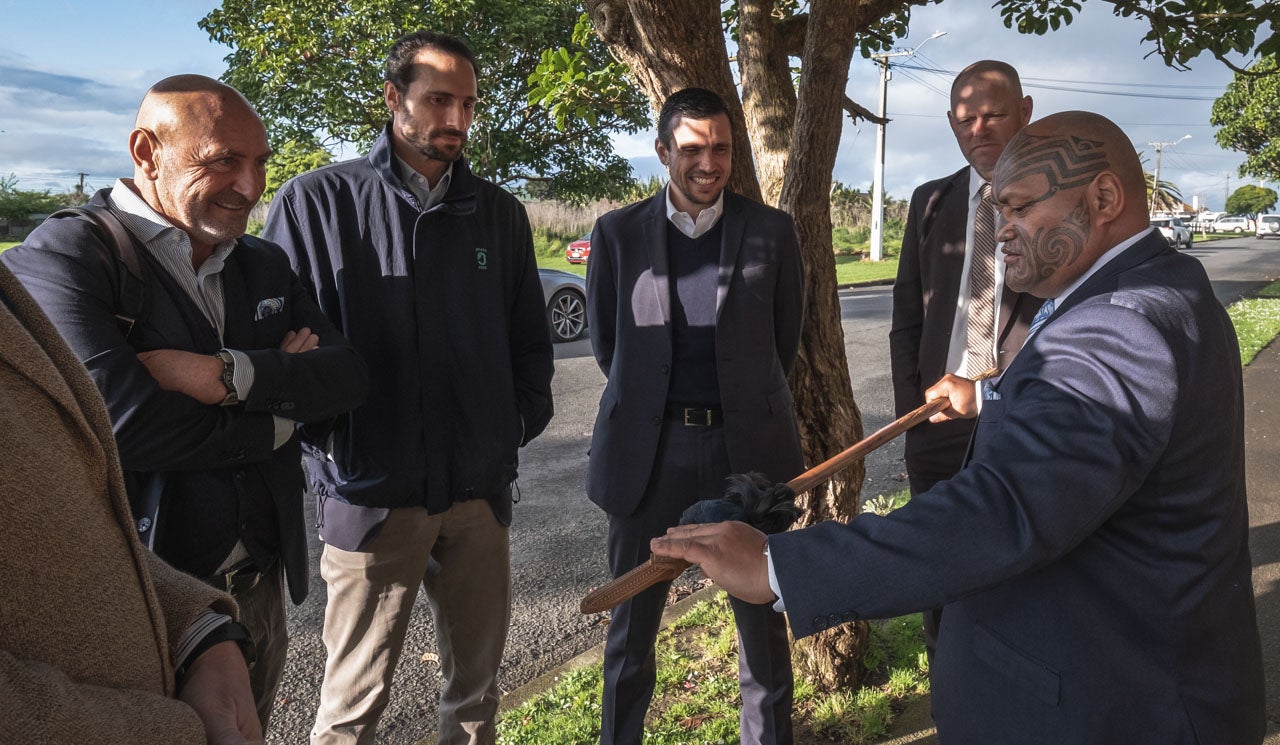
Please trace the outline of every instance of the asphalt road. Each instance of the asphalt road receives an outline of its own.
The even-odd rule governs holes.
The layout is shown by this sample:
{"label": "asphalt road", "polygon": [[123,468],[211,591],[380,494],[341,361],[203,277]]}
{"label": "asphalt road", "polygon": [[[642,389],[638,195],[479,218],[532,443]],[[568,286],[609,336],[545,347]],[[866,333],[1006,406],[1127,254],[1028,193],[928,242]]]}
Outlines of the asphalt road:
{"label": "asphalt road", "polygon": [[[525,683],[605,639],[603,616],[581,616],[576,607],[586,591],[608,580],[605,549],[606,522],[601,511],[586,499],[584,488],[587,448],[604,378],[591,357],[589,341],[557,345],[553,388],[557,414],[545,433],[523,451],[519,486],[522,500],[515,506],[511,536],[513,573],[513,618],[499,684],[505,693]],[[888,350],[891,287],[878,285],[840,292],[842,322],[853,390],[868,433],[893,420]],[[311,595],[303,605],[289,610],[291,644],[285,679],[268,738],[268,743],[305,743],[318,703],[325,654],[320,638],[324,604],[324,584],[318,574],[320,542],[313,540]],[[379,729],[378,742],[394,745],[415,743],[434,733],[440,681],[431,616],[424,597],[419,597],[393,687],[392,699]],[[1195,245],[1189,252],[1204,263],[1220,300],[1228,304],[1280,275],[1280,242],[1248,237]],[[864,498],[893,492],[905,486],[900,438],[868,457]]]}

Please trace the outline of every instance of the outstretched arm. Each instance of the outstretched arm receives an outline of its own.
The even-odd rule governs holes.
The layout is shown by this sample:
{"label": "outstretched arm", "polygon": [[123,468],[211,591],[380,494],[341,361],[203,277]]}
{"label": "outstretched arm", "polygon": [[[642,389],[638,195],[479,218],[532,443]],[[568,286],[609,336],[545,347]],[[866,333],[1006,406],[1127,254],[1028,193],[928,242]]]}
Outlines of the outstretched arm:
{"label": "outstretched arm", "polygon": [[651,551],[658,556],[681,559],[699,565],[704,573],[731,595],[745,601],[757,604],[774,601],[776,597],[769,585],[768,562],[764,552],[767,542],[765,534],[742,522],[729,522],[682,525],[669,528],[666,535],[651,540]]}

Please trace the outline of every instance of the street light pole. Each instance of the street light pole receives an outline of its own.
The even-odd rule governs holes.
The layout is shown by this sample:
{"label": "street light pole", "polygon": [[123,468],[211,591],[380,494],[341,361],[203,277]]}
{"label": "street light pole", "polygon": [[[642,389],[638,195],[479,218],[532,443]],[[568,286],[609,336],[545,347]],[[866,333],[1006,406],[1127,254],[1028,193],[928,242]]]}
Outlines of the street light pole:
{"label": "street light pole", "polygon": [[1156,162],[1153,176],[1151,202],[1149,213],[1156,213],[1157,197],[1159,189],[1159,179],[1162,150],[1166,147],[1171,147],[1191,137],[1190,133],[1174,141],[1150,142],[1146,144],[1156,149]]}
{"label": "street light pole", "polygon": [[889,59],[893,57],[909,57],[913,55],[928,42],[947,33],[939,30],[911,50],[870,55],[880,68],[879,105],[878,112],[881,122],[877,126],[876,150],[873,174],[871,227],[870,240],[870,260],[877,261],[882,259],[883,252],[884,174],[886,126],[884,122],[887,114],[887,86],[891,76]]}
{"label": "street light pole", "polygon": [[[873,175],[871,227],[870,238],[870,260],[877,261],[882,260],[883,233],[882,229],[883,213],[883,179],[884,175],[886,127],[883,122],[878,124]],[[891,75],[888,55],[874,55],[873,58],[880,67],[879,105],[878,114],[882,120],[886,117],[887,95],[887,85]]]}

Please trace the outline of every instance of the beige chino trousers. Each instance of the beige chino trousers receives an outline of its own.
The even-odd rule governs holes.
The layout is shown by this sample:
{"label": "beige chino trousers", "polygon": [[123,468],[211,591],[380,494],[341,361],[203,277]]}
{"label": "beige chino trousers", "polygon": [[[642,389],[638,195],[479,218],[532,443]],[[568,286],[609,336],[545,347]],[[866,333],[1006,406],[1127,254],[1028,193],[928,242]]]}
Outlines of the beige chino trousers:
{"label": "beige chino trousers", "polygon": [[443,684],[439,704],[439,745],[493,745],[498,701],[497,673],[505,645],[510,616],[511,598],[508,528],[498,522],[486,500],[459,501],[444,513],[429,516],[424,508],[392,509],[378,534],[360,551],[350,552],[325,545],[321,560],[321,573],[329,588],[323,632],[327,658],[317,719],[311,735],[311,745],[372,745],[378,720],[389,702],[391,682],[402,648],[419,586],[425,588],[434,617]]}

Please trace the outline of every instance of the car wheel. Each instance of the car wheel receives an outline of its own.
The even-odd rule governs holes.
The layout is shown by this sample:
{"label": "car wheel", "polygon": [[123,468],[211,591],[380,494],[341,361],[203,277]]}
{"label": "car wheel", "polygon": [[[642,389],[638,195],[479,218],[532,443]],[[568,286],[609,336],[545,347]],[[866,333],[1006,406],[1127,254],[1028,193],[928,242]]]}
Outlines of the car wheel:
{"label": "car wheel", "polygon": [[553,295],[548,305],[548,318],[554,342],[564,342],[575,341],[583,336],[587,326],[584,296],[572,289],[562,288]]}
{"label": "car wheel", "polygon": [[1241,234],[1244,230],[1240,227],[1235,227],[1237,228],[1234,228],[1233,232],[1237,234]]}

